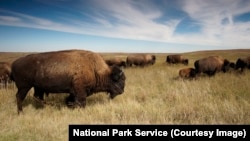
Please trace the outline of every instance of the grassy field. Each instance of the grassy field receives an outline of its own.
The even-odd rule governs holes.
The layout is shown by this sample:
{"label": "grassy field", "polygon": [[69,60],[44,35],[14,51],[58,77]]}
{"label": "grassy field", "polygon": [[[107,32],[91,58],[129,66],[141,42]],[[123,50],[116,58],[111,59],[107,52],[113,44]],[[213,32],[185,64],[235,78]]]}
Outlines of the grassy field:
{"label": "grassy field", "polygon": [[[125,92],[110,101],[105,93],[98,93],[87,98],[87,106],[83,109],[69,109],[64,103],[64,99],[68,94],[52,94],[45,98],[47,102],[52,103],[41,108],[33,99],[33,90],[30,91],[23,104],[24,113],[20,115],[17,114],[16,100],[15,97],[17,90],[14,84],[10,84],[7,89],[0,88],[0,139],[8,141],[26,141],[33,140],[50,141],[59,140],[64,141],[68,140],[68,125],[71,124],[250,124],[250,70],[246,71],[242,74],[233,72],[227,73],[219,73],[212,77],[202,77],[195,80],[186,80],[178,79],[178,70],[185,67],[193,67],[193,62],[197,59],[211,55],[220,55],[230,60],[235,62],[238,57],[242,57],[250,55],[250,50],[230,50],[226,51],[204,51],[184,53],[183,55],[189,59],[189,66],[179,65],[169,65],[165,63],[167,53],[156,54],[156,64],[142,68],[138,67],[126,68],[124,70],[127,79],[126,80]],[[0,60],[13,62],[12,61],[29,53],[0,53]],[[116,54],[103,54],[104,58],[108,57],[119,56],[125,59],[128,54],[118,53]]]}

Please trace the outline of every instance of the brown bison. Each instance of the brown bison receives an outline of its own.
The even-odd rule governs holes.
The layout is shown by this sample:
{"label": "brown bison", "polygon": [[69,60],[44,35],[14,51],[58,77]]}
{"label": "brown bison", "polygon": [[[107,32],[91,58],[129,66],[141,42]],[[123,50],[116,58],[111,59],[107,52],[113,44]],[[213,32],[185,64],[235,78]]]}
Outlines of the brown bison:
{"label": "brown bison", "polygon": [[196,74],[196,72],[194,68],[182,68],[184,69],[180,69],[179,72],[179,77],[181,78],[188,79],[195,78]]}
{"label": "brown bison", "polygon": [[250,56],[243,58],[238,58],[236,62],[235,67],[236,70],[240,69],[242,71],[246,68],[250,69]]}
{"label": "brown bison", "polygon": [[117,57],[108,59],[105,60],[108,65],[111,66],[116,65],[120,67],[124,67],[125,69],[126,65],[126,61],[125,61],[120,58]]}
{"label": "brown bison", "polygon": [[221,71],[225,72],[228,71],[230,63],[227,59],[225,59],[220,56],[208,56],[210,57],[203,58],[195,61],[194,64],[197,75],[198,74],[204,73],[210,76],[216,75],[215,74],[216,72],[220,72]]}
{"label": "brown bison", "polygon": [[151,65],[155,64],[156,58],[156,56],[151,54],[131,54],[127,56],[126,62],[126,66],[130,67],[134,65],[136,66],[140,66],[143,67],[147,65]]}
{"label": "brown bison", "polygon": [[68,93],[71,95],[67,98],[68,102],[73,102],[74,106],[86,107],[86,98],[94,93],[101,92],[105,92],[109,93],[111,99],[124,92],[125,82],[126,77],[123,71],[117,66],[111,67],[106,64],[104,59],[98,54],[90,51],[80,50],[65,50],[63,51],[47,52],[35,54],[31,54],[24,57],[20,58],[13,62],[12,67],[12,71],[11,75],[18,89],[16,94],[18,113],[22,111],[22,103],[26,96],[28,91],[33,87],[35,92],[33,95],[43,101],[43,93]]}
{"label": "brown bison", "polygon": [[7,89],[7,85],[10,81],[11,68],[11,64],[7,62],[0,62],[0,83],[3,83],[5,89],[6,87]]}
{"label": "brown bison", "polygon": [[170,64],[177,64],[182,63],[180,64],[188,65],[189,61],[189,60],[181,55],[177,54],[172,54],[174,55],[168,55],[166,58],[166,62]]}

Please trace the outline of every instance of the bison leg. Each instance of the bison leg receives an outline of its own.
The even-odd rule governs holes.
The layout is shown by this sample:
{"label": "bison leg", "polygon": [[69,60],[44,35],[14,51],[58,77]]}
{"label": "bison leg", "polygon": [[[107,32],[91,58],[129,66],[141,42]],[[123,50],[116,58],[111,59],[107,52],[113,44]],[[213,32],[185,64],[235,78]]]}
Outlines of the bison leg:
{"label": "bison leg", "polygon": [[75,101],[75,97],[71,92],[70,95],[67,97],[66,98],[65,102],[67,106],[71,106],[70,107],[74,105]]}
{"label": "bison leg", "polygon": [[27,94],[30,89],[31,88],[25,88],[23,89],[18,89],[18,92],[16,94],[17,104],[18,114],[23,111],[22,108],[22,103],[25,98]]}
{"label": "bison leg", "polygon": [[45,105],[44,96],[44,92],[40,89],[35,87],[34,89],[35,91],[34,95],[34,99],[39,103],[43,105],[44,103]]}
{"label": "bison leg", "polygon": [[[75,92],[74,96],[75,102],[74,100],[75,105],[81,107],[85,107],[86,105],[87,90],[86,92],[83,88],[79,87],[80,88],[75,88]],[[73,93],[72,96],[69,97],[73,97]]]}
{"label": "bison leg", "polygon": [[86,106],[86,98],[87,94],[85,92],[83,93],[77,93],[76,97],[75,98],[75,103],[77,106],[84,107]]}

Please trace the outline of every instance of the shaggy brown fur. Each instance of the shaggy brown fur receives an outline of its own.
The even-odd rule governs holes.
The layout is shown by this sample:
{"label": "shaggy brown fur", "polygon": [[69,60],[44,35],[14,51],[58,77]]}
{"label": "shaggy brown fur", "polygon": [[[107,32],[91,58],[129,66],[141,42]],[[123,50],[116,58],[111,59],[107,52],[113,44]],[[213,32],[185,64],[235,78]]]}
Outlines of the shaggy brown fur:
{"label": "shaggy brown fur", "polygon": [[152,65],[154,64],[156,60],[156,56],[151,54],[131,54],[127,56],[126,63],[128,67],[130,67],[134,65],[136,66],[140,66],[143,67],[147,65]]}
{"label": "shaggy brown fur", "polygon": [[208,56],[210,57],[203,58],[195,61],[194,63],[195,69],[197,74],[204,73],[210,76],[216,75],[215,74],[216,72],[220,72],[221,71],[225,72],[228,71],[230,63],[228,60],[223,58],[224,57],[218,56]]}
{"label": "shaggy brown fur", "polygon": [[172,54],[174,55],[168,55],[166,58],[166,62],[170,64],[177,64],[182,63],[180,64],[188,65],[188,59],[182,56],[183,55],[176,54]]}
{"label": "shaggy brown fur", "polygon": [[108,59],[105,60],[108,65],[111,66],[116,65],[120,67],[126,67],[126,62],[120,58],[116,57]]}
{"label": "shaggy brown fur", "polygon": [[3,83],[4,84],[4,88],[7,88],[7,85],[10,81],[11,68],[11,64],[7,62],[0,62],[0,83]]}
{"label": "shaggy brown fur", "polygon": [[196,75],[195,69],[193,68],[182,68],[184,69],[180,69],[179,72],[179,76],[180,78],[189,79],[194,78]]}
{"label": "shaggy brown fur", "polygon": [[42,100],[43,100],[43,93],[70,93],[69,101],[81,107],[85,107],[86,103],[86,97],[91,95],[97,92],[106,92],[110,93],[110,98],[114,99],[113,98],[118,95],[124,93],[125,81],[125,76],[122,70],[118,67],[111,67],[106,64],[104,59],[98,54],[90,51],[80,50],[68,50],[64,51],[49,52],[29,55],[25,57],[20,58],[13,62],[12,69],[12,77],[19,91],[16,93],[18,112],[22,111],[22,103],[26,96],[28,91],[33,87],[34,87],[35,92],[34,96]]}
{"label": "shaggy brown fur", "polygon": [[249,56],[242,58],[238,58],[236,62],[235,69],[238,70],[239,69],[243,72],[244,69],[246,68],[250,69],[250,56]]}

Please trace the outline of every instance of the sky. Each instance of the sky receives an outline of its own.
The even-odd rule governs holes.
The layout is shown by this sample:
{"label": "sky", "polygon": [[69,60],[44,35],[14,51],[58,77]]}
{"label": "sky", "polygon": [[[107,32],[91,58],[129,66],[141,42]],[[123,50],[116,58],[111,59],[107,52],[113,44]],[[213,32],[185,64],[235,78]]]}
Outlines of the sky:
{"label": "sky", "polygon": [[250,49],[250,0],[0,0],[0,52],[38,52],[53,51],[71,49],[81,49],[99,52],[129,52],[178,53],[205,50],[245,49]]}

